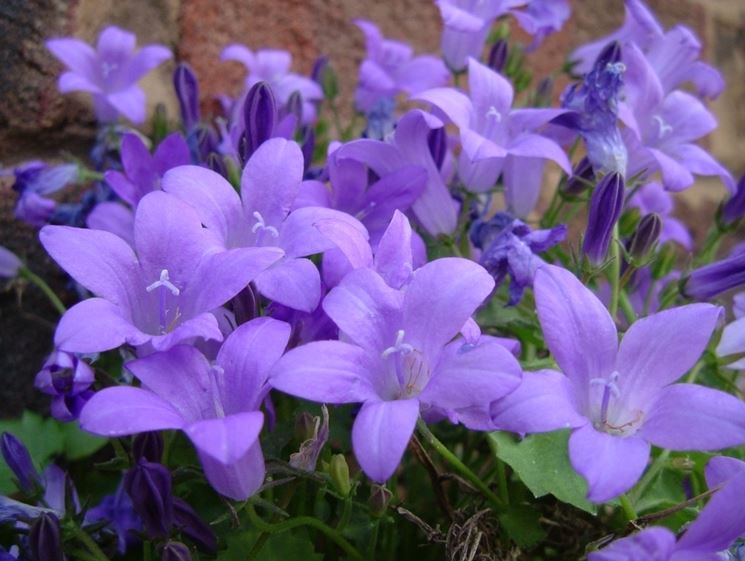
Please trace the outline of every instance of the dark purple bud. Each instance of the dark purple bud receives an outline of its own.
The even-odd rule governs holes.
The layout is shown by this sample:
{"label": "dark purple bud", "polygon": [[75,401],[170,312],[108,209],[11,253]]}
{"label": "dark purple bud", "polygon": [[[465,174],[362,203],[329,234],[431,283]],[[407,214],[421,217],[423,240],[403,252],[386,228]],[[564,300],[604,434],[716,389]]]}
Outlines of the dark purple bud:
{"label": "dark purple bud", "polygon": [[133,439],[132,448],[132,454],[136,462],[143,460],[155,463],[160,463],[162,457],[164,446],[163,438],[160,432],[154,431],[137,434]]}
{"label": "dark purple bud", "polygon": [[625,186],[621,174],[613,172],[606,175],[595,188],[590,205],[587,228],[583,244],[583,253],[589,258],[592,263],[598,264],[604,260],[613,237],[614,228],[621,214],[623,207]]}
{"label": "dark purple bud", "polygon": [[324,84],[323,83],[323,76],[329,64],[329,58],[324,55],[317,57],[312,68],[310,76],[311,79],[320,85]]}
{"label": "dark purple bud", "polygon": [[730,225],[744,216],[745,216],[745,175],[743,175],[738,182],[735,194],[727,200],[727,201],[723,206],[721,214],[721,220],[726,225]]}
{"label": "dark purple bud", "polygon": [[50,413],[54,419],[64,422],[69,422],[78,419],[82,410],[85,405],[95,392],[91,390],[86,390],[78,394],[72,395],[59,395],[53,397],[50,406]]}
{"label": "dark purple bud", "polygon": [[594,171],[592,165],[587,157],[583,157],[572,170],[572,176],[569,177],[564,187],[563,192],[568,195],[577,196],[586,191],[592,184],[594,176]]}
{"label": "dark purple bud", "polygon": [[191,553],[186,545],[182,543],[173,541],[169,541],[164,547],[161,554],[161,561],[192,561]]}
{"label": "dark purple bud", "polygon": [[503,39],[498,39],[492,46],[489,53],[488,64],[490,68],[498,73],[501,73],[505,65],[508,54],[508,43]]}
{"label": "dark purple bud", "polygon": [[32,561],[63,561],[63,555],[60,526],[58,518],[54,514],[45,512],[40,515],[32,524],[30,529],[28,538]]}
{"label": "dark purple bud", "polygon": [[634,233],[629,240],[627,246],[627,251],[632,258],[638,260],[643,260],[655,246],[660,236],[662,225],[662,221],[659,215],[655,213],[651,213],[642,217]]}
{"label": "dark purple bud", "polygon": [[34,466],[30,455],[24,444],[11,433],[3,432],[0,441],[0,451],[6,463],[15,476],[19,485],[21,491],[30,496],[41,487],[41,479],[39,474]]}
{"label": "dark purple bud", "polygon": [[256,295],[252,286],[248,285],[231,300],[230,305],[235,318],[236,325],[241,325],[253,319],[259,315],[258,308],[259,305],[257,301]]}
{"label": "dark purple bud", "polygon": [[301,149],[304,159],[304,173],[307,173],[313,161],[313,156],[315,148],[315,143],[316,139],[314,130],[310,127],[303,127]]}
{"label": "dark purple bud", "polygon": [[185,63],[180,63],[175,70],[173,80],[176,93],[179,102],[181,115],[185,129],[189,130],[198,123],[200,118],[199,101],[199,91],[197,78],[189,65]]}
{"label": "dark purple bud", "polygon": [[173,521],[173,505],[171,476],[167,468],[160,464],[140,460],[138,464],[125,473],[124,482],[125,489],[132,500],[133,508],[142,520],[145,533],[151,537],[165,537],[169,534]]}
{"label": "dark purple bud", "polygon": [[179,498],[173,498],[174,514],[174,524],[179,531],[190,539],[203,551],[214,554],[217,550],[217,538],[215,534],[207,523],[203,521],[193,508],[185,501]]}
{"label": "dark purple bud", "polygon": [[224,160],[222,156],[217,153],[210,153],[207,159],[207,166],[213,171],[214,171],[220,175],[227,178],[228,174],[228,170]]}
{"label": "dark purple bud", "polygon": [[441,168],[443,162],[447,151],[447,135],[444,127],[429,130],[428,137],[428,142],[429,150],[438,169]]}
{"label": "dark purple bud", "polygon": [[277,110],[274,95],[268,83],[260,80],[247,92],[244,109],[246,143],[244,155],[246,161],[260,145],[272,136],[277,118]]}
{"label": "dark purple bud", "polygon": [[709,300],[728,290],[745,284],[745,251],[732,254],[727,258],[699,268],[692,271],[684,282],[683,293],[687,296],[697,300]]}

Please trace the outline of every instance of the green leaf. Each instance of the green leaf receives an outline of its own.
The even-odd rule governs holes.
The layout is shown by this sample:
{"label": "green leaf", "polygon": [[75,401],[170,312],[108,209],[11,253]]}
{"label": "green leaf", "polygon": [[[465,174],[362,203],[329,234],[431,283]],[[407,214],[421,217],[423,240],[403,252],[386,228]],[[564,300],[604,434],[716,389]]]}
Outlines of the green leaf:
{"label": "green leaf", "polygon": [[65,423],[58,425],[63,439],[63,452],[66,458],[73,461],[79,460],[87,457],[95,453],[108,443],[108,439],[92,435],[80,429],[77,423]]}
{"label": "green leaf", "polygon": [[541,514],[529,506],[525,505],[512,505],[507,511],[500,514],[499,519],[500,523],[507,534],[521,549],[530,549],[545,538],[546,533],[541,526],[539,520]]}
{"label": "green leaf", "polygon": [[489,441],[495,454],[511,467],[536,498],[550,494],[560,500],[592,514],[596,514],[596,507],[586,499],[587,485],[583,478],[575,472],[570,463],[567,450],[569,430],[531,435],[518,442],[510,434],[498,432],[490,433]]}

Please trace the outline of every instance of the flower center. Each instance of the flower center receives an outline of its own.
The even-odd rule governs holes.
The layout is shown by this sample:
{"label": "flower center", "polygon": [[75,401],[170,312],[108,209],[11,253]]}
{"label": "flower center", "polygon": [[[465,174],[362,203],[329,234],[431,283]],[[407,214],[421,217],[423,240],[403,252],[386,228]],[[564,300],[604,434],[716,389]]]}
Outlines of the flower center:
{"label": "flower center", "polygon": [[673,127],[666,123],[661,116],[655,115],[653,118],[658,125],[658,138],[662,138],[668,134],[673,131]]}
{"label": "flower center", "polygon": [[267,226],[265,221],[260,212],[254,211],[252,214],[256,221],[251,230],[255,234],[257,235],[256,240],[256,245],[259,245],[263,239],[265,233],[269,233],[275,239],[279,237],[278,229],[272,226]]}
{"label": "flower center", "polygon": [[392,360],[399,387],[397,398],[402,399],[408,398],[419,394],[429,380],[431,372],[428,364],[423,354],[409,343],[404,342],[405,334],[404,330],[398,330],[395,343],[381,353],[381,358]]}
{"label": "flower center", "polygon": [[[146,291],[149,293],[159,288],[159,323],[161,333],[167,333],[174,325],[168,325],[167,317],[168,315],[167,300],[168,292],[175,297],[180,296],[180,289],[171,282],[169,277],[169,273],[167,269],[162,269],[158,280],[152,283],[146,287]],[[174,323],[178,317],[178,308],[176,315],[172,323]]]}
{"label": "flower center", "polygon": [[502,116],[499,112],[496,107],[492,105],[488,110],[486,114],[487,119],[488,118],[493,118],[497,123],[501,122],[502,118]]}
{"label": "flower center", "polygon": [[615,370],[608,379],[602,378],[595,378],[590,381],[591,386],[602,387],[600,402],[599,414],[592,417],[596,417],[593,423],[595,429],[615,436],[628,436],[634,433],[642,420],[644,415],[641,410],[634,410],[630,416],[624,407],[618,407],[618,403],[614,403],[615,407],[611,408],[611,400],[620,400],[621,392],[617,383],[619,373]]}

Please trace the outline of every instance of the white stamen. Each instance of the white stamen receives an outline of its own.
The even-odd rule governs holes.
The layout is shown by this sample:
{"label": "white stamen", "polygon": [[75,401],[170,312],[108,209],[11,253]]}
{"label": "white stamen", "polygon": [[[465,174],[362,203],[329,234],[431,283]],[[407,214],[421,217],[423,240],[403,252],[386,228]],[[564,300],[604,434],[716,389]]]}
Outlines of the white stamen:
{"label": "white stamen", "polygon": [[396,340],[393,346],[387,348],[381,353],[381,357],[385,359],[389,356],[396,353],[406,354],[411,353],[414,349],[412,345],[403,342],[405,335],[404,330],[398,330],[397,333]]}
{"label": "white stamen", "polygon": [[612,73],[617,74],[622,74],[626,69],[626,65],[622,62],[618,62],[614,63],[607,63],[606,70]]}
{"label": "white stamen", "polygon": [[279,232],[275,227],[271,226],[267,226],[263,217],[258,211],[254,211],[252,216],[256,219],[256,223],[252,228],[252,233],[256,233],[261,230],[269,232],[272,237],[277,238],[279,237]]}
{"label": "white stamen", "polygon": [[145,288],[147,292],[151,292],[156,289],[160,287],[164,287],[168,289],[174,296],[178,296],[180,293],[180,289],[170,282],[168,269],[163,269],[160,274],[160,278]]}
{"label": "white stamen", "polygon": [[497,122],[501,122],[502,117],[501,115],[495,106],[491,106],[487,112],[486,115],[487,117],[491,117],[495,118]]}
{"label": "white stamen", "polygon": [[666,123],[658,114],[652,117],[658,123],[659,131],[659,136],[662,137],[673,130],[672,126]]}

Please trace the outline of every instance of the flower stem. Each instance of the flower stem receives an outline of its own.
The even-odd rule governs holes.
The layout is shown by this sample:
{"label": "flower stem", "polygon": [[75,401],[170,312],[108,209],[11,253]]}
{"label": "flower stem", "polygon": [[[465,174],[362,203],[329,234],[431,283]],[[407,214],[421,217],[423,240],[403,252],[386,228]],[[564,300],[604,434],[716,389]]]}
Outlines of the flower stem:
{"label": "flower stem", "polygon": [[627,494],[624,494],[619,497],[621,506],[628,521],[636,520],[637,516],[636,512]]}
{"label": "flower stem", "polygon": [[620,252],[619,229],[617,222],[613,231],[613,237],[611,243],[611,250],[612,254],[611,258],[609,279],[612,291],[609,309],[610,315],[615,321],[618,310],[620,291],[620,270],[621,266],[620,257]]}
{"label": "flower stem", "polygon": [[248,504],[246,509],[249,519],[254,526],[266,534],[271,534],[284,532],[300,526],[309,526],[323,533],[350,557],[359,561],[364,561],[364,558],[355,547],[338,532],[317,519],[312,517],[306,516],[295,517],[285,521],[276,523],[267,523],[257,514],[252,504]]}
{"label": "flower stem", "polygon": [[635,501],[637,501],[642,498],[645,491],[665,465],[666,464],[671,452],[667,449],[663,449],[661,453],[659,454],[650,467],[636,486],[632,493]]}
{"label": "flower stem", "polygon": [[24,266],[19,269],[19,276],[20,276],[36,286],[46,295],[52,305],[60,314],[64,314],[66,311],[66,307],[55,293],[43,279]]}
{"label": "flower stem", "polygon": [[619,296],[620,306],[626,318],[629,325],[636,321],[637,317],[636,313],[633,307],[627,294],[624,290],[621,290]]}
{"label": "flower stem", "polygon": [[495,510],[500,511],[504,509],[505,504],[488,486],[440,441],[434,435],[429,429],[424,421],[420,418],[417,422],[417,429],[424,440],[431,446],[462,476],[476,487],[492,504]]}

